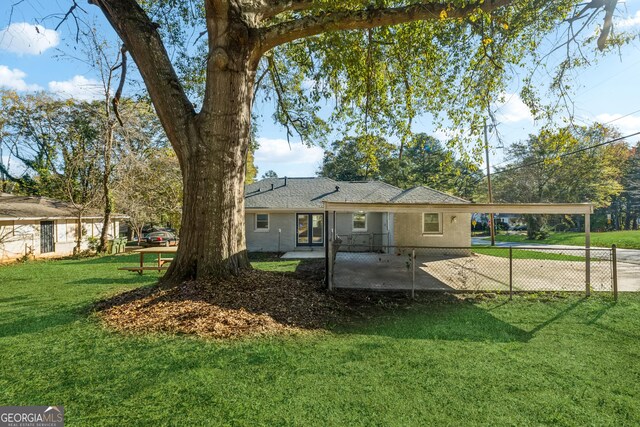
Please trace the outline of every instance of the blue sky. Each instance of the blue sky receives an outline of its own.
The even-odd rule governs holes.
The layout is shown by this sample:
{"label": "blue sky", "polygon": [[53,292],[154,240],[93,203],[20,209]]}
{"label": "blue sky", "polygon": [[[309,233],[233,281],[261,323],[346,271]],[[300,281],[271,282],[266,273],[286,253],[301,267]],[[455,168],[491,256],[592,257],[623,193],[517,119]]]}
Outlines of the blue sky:
{"label": "blue sky", "polygon": [[[39,90],[49,91],[61,97],[74,97],[80,99],[91,99],[98,96],[100,87],[98,75],[86,65],[72,58],[78,48],[73,39],[74,30],[70,23],[64,23],[58,31],[54,30],[60,18],[52,15],[67,11],[70,2],[62,0],[28,0],[19,4],[11,11],[12,0],[4,0],[0,6],[0,86],[24,93]],[[578,122],[590,123],[596,120],[614,125],[624,134],[640,131],[640,42],[636,41],[623,48],[620,56],[612,55],[603,58],[595,65],[578,71],[577,84],[575,91],[575,116]],[[270,169],[274,170],[281,176],[313,176],[321,163],[323,150],[318,146],[307,147],[292,137],[290,146],[286,140],[286,131],[272,121],[273,104],[259,102],[255,107],[259,117],[259,137],[260,147],[255,156],[260,175]],[[537,128],[530,114],[517,95],[519,86],[517,77],[505,98],[508,102],[495,105],[499,122],[498,131],[504,146],[523,139]],[[640,31],[640,0],[631,0],[620,4],[615,25],[636,32]],[[81,1],[81,5],[88,13],[84,18],[89,22],[96,22],[104,36],[115,40],[115,35],[97,8]],[[414,132],[427,132],[446,139],[446,132],[434,129],[428,117],[420,117],[414,123]],[[493,165],[505,162],[504,148],[500,148],[496,137],[491,135]],[[541,77],[540,85],[549,83]],[[561,53],[554,59],[559,61]]]}

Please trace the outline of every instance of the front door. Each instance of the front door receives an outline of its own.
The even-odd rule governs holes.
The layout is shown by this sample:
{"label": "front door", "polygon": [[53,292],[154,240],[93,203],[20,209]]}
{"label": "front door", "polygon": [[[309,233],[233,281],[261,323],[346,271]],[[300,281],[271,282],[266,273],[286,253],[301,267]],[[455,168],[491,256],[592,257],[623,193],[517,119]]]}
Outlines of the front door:
{"label": "front door", "polygon": [[324,242],[324,214],[309,214],[305,213],[303,214],[296,214],[297,237],[296,246],[323,246]]}
{"label": "front door", "polygon": [[42,221],[40,224],[40,242],[41,246],[40,251],[42,253],[49,253],[55,251],[54,244],[54,221]]}

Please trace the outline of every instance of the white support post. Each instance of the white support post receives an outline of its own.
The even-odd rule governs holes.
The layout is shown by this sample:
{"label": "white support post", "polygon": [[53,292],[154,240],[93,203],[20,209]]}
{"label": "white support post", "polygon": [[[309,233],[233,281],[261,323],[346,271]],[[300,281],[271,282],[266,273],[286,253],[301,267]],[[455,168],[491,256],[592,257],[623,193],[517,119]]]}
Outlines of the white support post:
{"label": "white support post", "polygon": [[584,222],[585,230],[585,288],[586,296],[590,296],[591,290],[591,265],[590,248],[591,242],[590,237],[590,214],[586,213]]}
{"label": "white support post", "polygon": [[415,284],[416,262],[416,258],[415,247],[412,251],[412,286],[411,295],[412,299],[415,299]]}
{"label": "white support post", "polygon": [[327,283],[329,291],[333,291],[333,277],[334,259],[333,255],[334,247],[334,241],[332,237],[328,242],[327,261]]}

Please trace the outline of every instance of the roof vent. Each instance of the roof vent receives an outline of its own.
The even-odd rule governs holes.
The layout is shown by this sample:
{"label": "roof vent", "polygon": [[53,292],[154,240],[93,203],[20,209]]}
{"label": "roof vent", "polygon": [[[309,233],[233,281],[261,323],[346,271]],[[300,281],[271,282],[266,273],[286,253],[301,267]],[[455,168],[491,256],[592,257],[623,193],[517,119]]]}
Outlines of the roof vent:
{"label": "roof vent", "polygon": [[284,186],[288,185],[287,184],[287,178],[285,175],[284,180]]}
{"label": "roof vent", "polygon": [[271,187],[272,192],[274,189],[274,185],[272,182]]}
{"label": "roof vent", "polygon": [[336,185],[335,187],[335,191],[338,192],[340,189],[340,187]]}

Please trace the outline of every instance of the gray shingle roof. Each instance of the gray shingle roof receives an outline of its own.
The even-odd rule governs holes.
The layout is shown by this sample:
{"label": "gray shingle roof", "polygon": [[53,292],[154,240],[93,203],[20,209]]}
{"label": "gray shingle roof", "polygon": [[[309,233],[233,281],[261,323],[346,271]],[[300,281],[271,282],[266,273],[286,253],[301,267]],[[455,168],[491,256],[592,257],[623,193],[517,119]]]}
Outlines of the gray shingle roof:
{"label": "gray shingle roof", "polygon": [[[35,218],[41,219],[68,218],[73,218],[77,217],[77,211],[71,203],[44,197],[25,196],[21,196],[2,193],[0,196],[0,219]],[[88,218],[99,218],[103,215],[96,210],[83,213],[83,217]],[[114,214],[113,218],[124,217],[119,214]]]}
{"label": "gray shingle roof", "polygon": [[308,178],[268,178],[245,186],[245,207],[249,209],[323,209],[323,201],[362,203],[464,203],[469,201],[425,187],[415,187],[408,190],[404,190],[386,183],[378,181],[358,182],[337,181],[324,177],[312,177]]}
{"label": "gray shingle roof", "polygon": [[[441,192],[425,186],[418,186],[406,190],[394,197],[390,202],[398,203],[470,203],[467,200]],[[424,201],[428,199],[428,202]]]}

